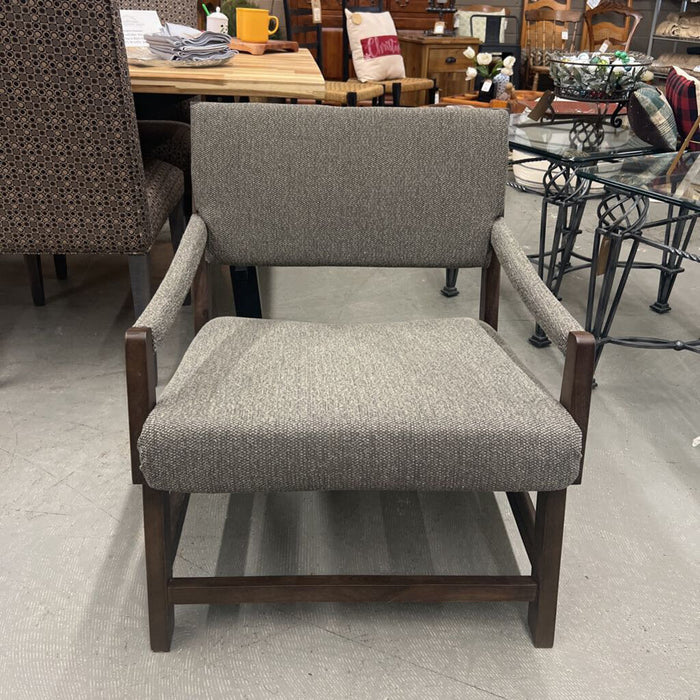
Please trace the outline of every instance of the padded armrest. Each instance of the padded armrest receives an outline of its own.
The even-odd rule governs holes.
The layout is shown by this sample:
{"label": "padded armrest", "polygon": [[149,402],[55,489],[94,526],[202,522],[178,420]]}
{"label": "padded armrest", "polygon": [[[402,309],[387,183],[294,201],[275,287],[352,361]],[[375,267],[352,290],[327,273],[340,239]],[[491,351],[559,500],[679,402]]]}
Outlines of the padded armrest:
{"label": "padded armrest", "polygon": [[495,221],[492,231],[491,243],[501,265],[509,279],[523,301],[552,342],[566,355],[568,336],[570,332],[584,330],[581,326],[556,298],[538,275],[516,239],[502,218]]}
{"label": "padded armrest", "polygon": [[149,304],[135,323],[135,327],[151,328],[154,346],[158,347],[167,334],[191,286],[203,255],[207,239],[206,224],[197,214],[193,214],[166,275]]}

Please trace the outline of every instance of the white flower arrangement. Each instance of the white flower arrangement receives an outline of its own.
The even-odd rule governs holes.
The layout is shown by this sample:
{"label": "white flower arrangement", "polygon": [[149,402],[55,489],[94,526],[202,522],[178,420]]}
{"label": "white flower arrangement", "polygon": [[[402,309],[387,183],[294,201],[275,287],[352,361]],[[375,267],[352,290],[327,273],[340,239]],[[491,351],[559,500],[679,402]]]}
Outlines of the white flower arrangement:
{"label": "white flower arrangement", "polygon": [[493,55],[485,52],[476,54],[473,48],[469,47],[462,54],[471,61],[475,60],[476,66],[469,66],[466,70],[466,81],[474,80],[480,74],[484,80],[492,79],[500,74],[509,77],[513,75],[513,68],[516,61],[514,56],[508,56],[503,59],[498,59],[494,61]]}
{"label": "white flower arrangement", "polygon": [[629,54],[623,51],[617,51],[613,54],[592,53],[583,52],[577,55],[564,55],[555,53],[550,55],[550,73],[556,89],[563,96],[605,100],[624,99],[642,79],[652,59],[641,54]]}

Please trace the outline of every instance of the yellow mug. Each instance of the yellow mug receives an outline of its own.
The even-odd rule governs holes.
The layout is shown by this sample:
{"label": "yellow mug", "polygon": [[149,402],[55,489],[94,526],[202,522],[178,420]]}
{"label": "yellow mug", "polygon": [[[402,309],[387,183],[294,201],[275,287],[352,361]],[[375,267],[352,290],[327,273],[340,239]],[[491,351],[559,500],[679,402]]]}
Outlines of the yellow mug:
{"label": "yellow mug", "polygon": [[[266,9],[239,8],[236,8],[236,30],[237,38],[244,42],[259,43],[264,43],[268,41],[269,37],[275,33],[279,26],[279,19],[275,16],[271,16]],[[274,28],[270,30],[270,20],[274,20]]]}

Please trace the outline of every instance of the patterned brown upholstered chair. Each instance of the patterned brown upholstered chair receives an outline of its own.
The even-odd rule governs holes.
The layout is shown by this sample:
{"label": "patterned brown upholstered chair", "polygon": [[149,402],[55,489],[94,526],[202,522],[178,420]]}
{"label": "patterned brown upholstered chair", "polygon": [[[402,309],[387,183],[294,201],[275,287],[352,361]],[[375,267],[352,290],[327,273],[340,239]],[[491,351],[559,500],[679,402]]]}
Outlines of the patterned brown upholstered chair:
{"label": "patterned brown upholstered chair", "polygon": [[[83,0],[58,0],[41,6],[41,11],[30,17],[27,3],[22,0],[8,0],[0,5],[0,83],[3,87],[0,130],[0,253],[24,253],[32,285],[32,293],[36,305],[45,302],[39,254],[83,254],[117,253],[128,255],[135,309],[138,317],[150,298],[149,249],[168,217],[175,247],[185,226],[182,212],[183,174],[180,169],[155,157],[142,158],[118,12],[110,2],[93,4]],[[187,125],[165,124],[160,137],[161,143],[187,141]],[[158,130],[152,123],[144,128]]]}
{"label": "patterned brown upholstered chair", "polygon": [[[174,260],[150,305],[125,336],[133,481],[142,483],[151,647],[158,651],[170,649],[176,604],[308,601],[527,601],[534,645],[545,647],[553,644],[566,491],[580,480],[592,382],[594,341],[549,292],[502,219],[508,156],[506,113],[496,110],[336,109],[318,106],[200,104],[193,109],[193,183],[197,206]],[[257,576],[191,578],[173,576],[173,564],[189,494],[332,490],[401,491],[506,491],[533,569],[529,575],[499,576]],[[329,324],[229,317],[208,321],[206,261],[229,265],[479,267],[482,275],[480,319],[460,318],[369,324]],[[525,303],[566,357],[558,402],[520,361],[497,332],[500,265]],[[196,336],[156,403],[155,356],[193,282]],[[229,178],[228,165],[233,159],[246,177]],[[266,164],[258,154],[276,153]],[[527,492],[538,491],[536,508]]]}

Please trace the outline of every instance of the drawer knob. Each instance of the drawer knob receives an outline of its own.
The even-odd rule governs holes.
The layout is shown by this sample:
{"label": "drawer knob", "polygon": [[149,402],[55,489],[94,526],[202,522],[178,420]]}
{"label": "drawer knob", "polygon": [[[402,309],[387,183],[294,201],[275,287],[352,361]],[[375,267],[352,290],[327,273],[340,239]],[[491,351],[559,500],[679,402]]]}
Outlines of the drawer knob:
{"label": "drawer knob", "polygon": [[456,63],[457,59],[454,56],[450,56],[446,58],[445,61],[447,64],[451,64]]}

